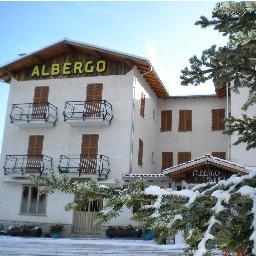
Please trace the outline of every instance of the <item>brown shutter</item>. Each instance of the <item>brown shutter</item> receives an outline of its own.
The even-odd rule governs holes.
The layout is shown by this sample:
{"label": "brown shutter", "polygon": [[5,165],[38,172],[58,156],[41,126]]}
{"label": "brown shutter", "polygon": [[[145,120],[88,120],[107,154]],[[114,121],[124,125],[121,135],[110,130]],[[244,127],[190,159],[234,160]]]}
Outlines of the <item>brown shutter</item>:
{"label": "brown shutter", "polygon": [[192,110],[187,110],[185,111],[185,115],[186,117],[185,116],[186,122],[186,131],[192,131]]}
{"label": "brown shutter", "polygon": [[183,110],[179,110],[179,131],[184,131],[185,129],[185,111]]}
{"label": "brown shutter", "polygon": [[180,132],[185,131],[192,131],[192,110],[179,110],[179,130]]}
{"label": "brown shutter", "polygon": [[87,85],[86,96],[86,101],[100,101],[102,100],[102,96],[103,84],[99,83],[95,84],[89,84]]}
{"label": "brown shutter", "polygon": [[36,103],[33,105],[32,114],[32,118],[35,119],[45,119],[46,117],[47,109],[48,97],[49,91],[49,87],[47,86],[43,86],[41,87],[36,87],[35,86],[33,103]]}
{"label": "brown shutter", "polygon": [[173,166],[173,152],[162,152],[162,170],[163,170],[172,166]]}
{"label": "brown shutter", "polygon": [[225,109],[212,109],[212,130],[223,130],[225,129],[225,125],[224,121],[225,117]]}
{"label": "brown shutter", "polygon": [[28,153],[26,154],[31,155],[42,155],[43,143],[44,136],[42,135],[31,135],[33,136],[29,136],[28,149]]}
{"label": "brown shutter", "polygon": [[172,127],[172,110],[163,110],[165,111],[161,111],[161,131],[171,131]]}
{"label": "brown shutter", "polygon": [[143,142],[140,138],[139,140],[139,144],[138,157],[138,165],[142,166],[143,164]]}
{"label": "brown shutter", "polygon": [[225,160],[226,158],[226,152],[212,152],[212,156],[215,157],[217,157]]}
{"label": "brown shutter", "polygon": [[191,160],[191,152],[178,152],[178,164],[184,163]]}
{"label": "brown shutter", "polygon": [[96,173],[97,163],[98,145],[98,141],[99,135],[97,134],[84,134],[82,137],[81,153],[80,164],[80,169],[82,173]]}
{"label": "brown shutter", "polygon": [[26,172],[29,173],[38,173],[42,171],[42,156],[43,142],[44,136],[42,135],[33,135],[29,136],[27,156],[26,168]]}
{"label": "brown shutter", "polygon": [[97,134],[84,134],[82,137],[81,154],[82,155],[88,158],[95,158],[97,156],[98,152],[98,141],[99,135]]}
{"label": "brown shutter", "polygon": [[141,103],[140,114],[143,118],[145,114],[145,94],[143,93],[141,93]]}
{"label": "brown shutter", "polygon": [[47,103],[48,101],[49,87],[47,86],[42,86],[40,87],[35,87],[34,94],[33,104],[34,103]]}

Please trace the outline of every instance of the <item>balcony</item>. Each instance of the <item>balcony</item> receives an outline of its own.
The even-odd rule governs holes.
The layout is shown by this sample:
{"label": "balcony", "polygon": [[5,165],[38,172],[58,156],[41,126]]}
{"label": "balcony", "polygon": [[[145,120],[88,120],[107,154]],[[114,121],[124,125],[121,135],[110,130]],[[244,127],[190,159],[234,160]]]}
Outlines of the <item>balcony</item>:
{"label": "balcony", "polygon": [[52,170],[52,158],[48,156],[42,155],[6,155],[6,158],[4,166],[4,174],[7,175],[19,177],[34,175],[44,175],[51,170]]}
{"label": "balcony", "polygon": [[13,104],[12,106],[12,110],[10,116],[10,120],[11,122],[19,127],[24,128],[34,127],[55,126],[57,119],[57,107],[49,103],[25,103],[21,104]]}
{"label": "balcony", "polygon": [[64,111],[63,113],[64,117],[64,121],[68,123],[72,126],[90,126],[90,125],[94,126],[96,125],[101,126],[110,125],[111,122],[113,118],[112,109],[112,105],[108,102],[105,100],[101,100],[103,101],[69,101],[65,102]]}
{"label": "balcony", "polygon": [[103,155],[97,155],[96,157],[92,158],[81,155],[80,156],[62,155],[61,154],[58,168],[60,173],[82,177],[92,177],[107,178],[107,176],[110,170],[109,167],[109,158]]}

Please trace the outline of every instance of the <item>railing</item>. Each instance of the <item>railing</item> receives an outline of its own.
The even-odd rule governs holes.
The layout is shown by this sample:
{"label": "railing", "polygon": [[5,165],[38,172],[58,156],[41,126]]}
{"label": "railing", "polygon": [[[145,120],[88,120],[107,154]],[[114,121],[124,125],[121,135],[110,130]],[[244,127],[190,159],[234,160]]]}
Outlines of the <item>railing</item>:
{"label": "railing", "polygon": [[63,115],[64,115],[64,121],[71,120],[80,120],[84,121],[88,119],[100,119],[109,123],[109,125],[113,117],[112,110],[112,106],[108,101],[104,100],[101,101],[66,101],[65,103]]}
{"label": "railing", "polygon": [[95,157],[87,157],[83,155],[78,156],[70,155],[61,155],[59,164],[58,168],[60,173],[72,174],[81,176],[92,175],[97,175],[100,177],[107,177],[108,174],[110,170],[109,167],[109,158],[103,155],[98,155]]}
{"label": "railing", "polygon": [[52,170],[52,158],[48,156],[42,155],[6,155],[6,158],[4,166],[4,174],[7,175],[13,174],[20,175],[24,175],[28,174],[33,175],[40,175],[45,174],[49,171]]}
{"label": "railing", "polygon": [[33,103],[13,104],[12,106],[12,110],[10,116],[11,123],[18,122],[25,122],[29,123],[30,122],[43,120],[46,122],[53,123],[55,126],[55,124],[57,120],[57,107],[48,102],[46,103]]}

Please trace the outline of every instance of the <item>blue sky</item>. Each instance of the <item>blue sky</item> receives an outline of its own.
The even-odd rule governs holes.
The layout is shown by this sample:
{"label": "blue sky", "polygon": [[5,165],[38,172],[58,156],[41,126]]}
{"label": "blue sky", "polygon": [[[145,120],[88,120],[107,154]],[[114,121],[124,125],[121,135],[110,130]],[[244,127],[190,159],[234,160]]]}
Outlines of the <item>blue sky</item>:
{"label": "blue sky", "polygon": [[[93,44],[146,57],[150,59],[158,73],[171,95],[192,94],[210,94],[214,92],[213,86],[210,84],[197,87],[181,87],[179,78],[181,69],[187,65],[189,58],[214,44],[220,45],[225,43],[226,39],[211,29],[202,29],[194,24],[202,14],[209,17],[216,2],[184,2],[179,2],[54,2],[0,2],[0,19],[1,29],[0,52],[0,66],[18,57],[18,53],[27,53],[43,47],[66,37],[75,40]],[[2,141],[3,125],[5,117],[9,86],[0,82],[0,146]]]}

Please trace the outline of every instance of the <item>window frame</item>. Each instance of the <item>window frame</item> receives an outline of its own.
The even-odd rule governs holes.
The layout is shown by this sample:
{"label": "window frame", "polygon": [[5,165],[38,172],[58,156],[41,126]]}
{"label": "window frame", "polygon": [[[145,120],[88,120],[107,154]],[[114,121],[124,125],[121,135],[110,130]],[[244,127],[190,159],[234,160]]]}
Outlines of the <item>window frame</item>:
{"label": "window frame", "polygon": [[[31,185],[23,184],[25,185],[22,185],[21,201],[20,205],[20,209],[19,214],[22,215],[40,216],[46,216],[47,202],[47,197],[45,194],[45,202],[44,213],[38,213],[39,201],[40,194],[39,191],[39,187]],[[31,200],[32,188],[37,188],[37,195],[36,212],[34,213],[29,212],[30,207],[31,203]],[[28,186],[28,194],[27,199],[28,201],[26,209],[26,212],[22,212],[23,196],[23,192],[26,186],[27,188]]]}
{"label": "window frame", "polygon": [[[182,109],[180,110],[179,111],[179,123],[178,130],[179,132],[183,132],[192,131],[193,119],[193,114],[192,110],[186,110]],[[190,122],[187,121],[191,120],[190,121]]]}
{"label": "window frame", "polygon": [[[161,125],[160,130],[161,132],[172,131],[172,110],[162,110],[161,113]],[[169,124],[168,121],[168,116],[170,120],[169,119]]]}

